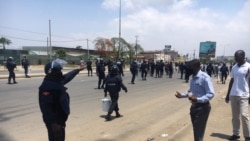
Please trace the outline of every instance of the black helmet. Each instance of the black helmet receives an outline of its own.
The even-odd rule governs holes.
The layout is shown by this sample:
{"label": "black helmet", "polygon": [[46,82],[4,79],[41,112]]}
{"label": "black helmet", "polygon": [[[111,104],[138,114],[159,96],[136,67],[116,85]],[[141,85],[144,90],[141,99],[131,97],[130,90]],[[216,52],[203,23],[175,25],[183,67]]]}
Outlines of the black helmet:
{"label": "black helmet", "polygon": [[49,74],[53,71],[60,71],[64,68],[62,67],[67,64],[67,62],[63,60],[59,59],[57,59],[53,61],[48,63],[45,67],[44,72],[45,70],[45,74]]}
{"label": "black helmet", "polygon": [[117,65],[113,65],[111,68],[110,73],[113,74],[118,74],[119,73],[119,69]]}
{"label": "black helmet", "polygon": [[103,58],[100,58],[100,63],[104,63],[104,62]]}
{"label": "black helmet", "polygon": [[13,61],[13,57],[9,56],[11,57],[8,57],[8,61]]}

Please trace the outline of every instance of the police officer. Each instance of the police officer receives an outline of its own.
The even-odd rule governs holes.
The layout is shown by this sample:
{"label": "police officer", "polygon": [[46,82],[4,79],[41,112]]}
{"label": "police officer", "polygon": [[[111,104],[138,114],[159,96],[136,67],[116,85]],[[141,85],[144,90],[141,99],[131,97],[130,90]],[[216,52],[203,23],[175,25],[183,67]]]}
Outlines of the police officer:
{"label": "police officer", "polygon": [[172,77],[174,71],[173,64],[171,61],[168,65],[169,74],[169,78],[173,78]]}
{"label": "police officer", "polygon": [[113,65],[113,61],[112,61],[109,59],[107,63],[108,69],[108,73],[110,73],[111,69],[111,68]]}
{"label": "police officer", "polygon": [[138,68],[137,61],[135,60],[131,63],[130,67],[130,71],[132,75],[131,84],[135,84],[134,81],[136,76],[138,72]]}
{"label": "police officer", "polygon": [[13,60],[13,57],[8,57],[8,59],[5,65],[9,72],[8,83],[6,84],[12,84],[11,81],[11,79],[13,79],[13,83],[16,84],[17,84],[16,80],[15,79],[15,74],[14,69],[16,68],[16,64]]}
{"label": "police officer", "polygon": [[23,56],[23,58],[21,62],[22,62],[22,66],[24,69],[25,76],[26,78],[30,78],[30,76],[28,74],[29,61],[26,56]]}
{"label": "police officer", "polygon": [[98,62],[97,68],[98,82],[98,89],[104,88],[104,84],[105,72],[105,65],[103,60],[101,57],[99,64]]}
{"label": "police officer", "polygon": [[155,66],[154,60],[153,59],[150,63],[150,76],[153,77],[154,76]]}
{"label": "police officer", "polygon": [[105,118],[108,121],[112,120],[111,119],[111,115],[114,110],[117,118],[121,117],[120,113],[119,112],[118,101],[119,97],[119,93],[121,89],[122,88],[126,93],[127,91],[127,87],[123,84],[122,79],[122,78],[119,74],[119,70],[117,66],[115,65],[113,65],[111,69],[111,71],[109,75],[107,76],[105,85],[104,94],[105,92],[104,97],[107,97],[107,93],[108,91],[112,102],[110,107],[108,113]]}
{"label": "police officer", "polygon": [[179,66],[180,74],[181,74],[180,79],[183,79],[183,76],[185,68],[185,65],[182,61],[182,64],[181,62]]}
{"label": "police officer", "polygon": [[212,63],[209,63],[207,67],[206,66],[206,71],[209,76],[211,77],[214,70],[213,65],[212,67]]}
{"label": "police officer", "polygon": [[65,130],[66,122],[70,113],[69,99],[69,95],[66,91],[67,89],[64,85],[66,84],[74,78],[81,70],[85,69],[85,66],[82,66],[78,69],[73,70],[64,75],[63,74],[61,70],[62,70],[62,66],[63,62],[57,59],[46,65],[44,70],[46,75],[40,87],[39,88],[39,101],[40,109],[42,113],[43,120],[47,128],[49,141],[64,141],[65,139]]}
{"label": "police officer", "polygon": [[156,78],[158,78],[160,77],[160,68],[161,66],[159,61],[156,61],[155,70],[156,68],[156,76],[155,74]]}
{"label": "police officer", "polygon": [[141,65],[141,69],[140,67],[141,71],[141,74],[142,80],[146,80],[148,68],[148,65],[146,61],[144,59],[142,64]]}
{"label": "police officer", "polygon": [[122,62],[120,58],[117,62],[117,66],[119,70],[121,76],[124,76],[123,69],[123,60]]}
{"label": "police officer", "polygon": [[188,83],[189,81],[190,74],[191,76],[193,72],[192,73],[192,68],[190,68],[190,64],[189,66],[190,62],[187,62],[187,64],[185,68],[185,82]]}
{"label": "police officer", "polygon": [[160,77],[164,76],[163,75],[164,69],[165,64],[164,64],[163,60],[160,60],[159,66],[160,64],[159,68],[160,66]]}
{"label": "police officer", "polygon": [[89,59],[88,58],[87,65],[88,76],[91,76],[89,75],[93,76],[92,73],[92,61]]}

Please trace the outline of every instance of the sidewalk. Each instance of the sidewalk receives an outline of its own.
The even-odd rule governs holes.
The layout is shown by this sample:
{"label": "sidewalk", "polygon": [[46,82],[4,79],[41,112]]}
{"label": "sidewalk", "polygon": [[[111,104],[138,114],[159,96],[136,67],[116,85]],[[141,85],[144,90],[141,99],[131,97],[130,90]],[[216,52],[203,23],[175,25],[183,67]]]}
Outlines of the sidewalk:
{"label": "sidewalk", "polygon": [[[43,77],[45,76],[44,69],[44,65],[38,65],[34,66],[31,66],[29,67],[30,71],[28,74],[30,77]],[[17,69],[16,67],[15,72],[16,78],[25,78],[24,69],[23,70],[22,66],[17,66]],[[0,79],[8,79],[9,73],[8,75],[8,70],[5,68],[3,67],[5,66],[0,66]],[[79,68],[79,66],[75,65],[76,66],[68,67],[64,67],[63,69],[63,73],[65,73],[71,70]],[[83,69],[85,70],[79,72],[79,74],[87,74],[87,69]],[[94,67],[92,67],[93,73],[94,75],[96,72],[96,68]],[[126,66],[124,70],[125,71],[129,71],[128,68],[130,68]]]}
{"label": "sidewalk", "polygon": [[[44,65],[39,65],[35,66],[31,66],[29,67],[30,71],[28,74],[30,77],[43,77],[45,76],[44,69]],[[24,69],[23,70],[22,66],[17,66],[17,69],[16,67],[15,72],[16,78],[25,78]],[[0,79],[7,79],[9,75],[8,72],[8,71],[4,66],[0,66]],[[73,67],[64,67],[63,72],[64,73],[65,73],[71,70],[79,68],[79,66],[74,66],[76,67],[71,66]],[[88,73],[87,72],[86,68],[85,70],[81,71],[80,74]],[[93,73],[95,73],[95,69],[93,67]]]}

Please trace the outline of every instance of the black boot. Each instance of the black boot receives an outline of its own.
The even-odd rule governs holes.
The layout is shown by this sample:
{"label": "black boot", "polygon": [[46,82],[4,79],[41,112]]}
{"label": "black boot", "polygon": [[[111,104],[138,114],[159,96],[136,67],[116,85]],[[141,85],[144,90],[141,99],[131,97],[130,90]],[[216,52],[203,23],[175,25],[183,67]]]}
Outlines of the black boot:
{"label": "black boot", "polygon": [[18,84],[17,83],[15,79],[14,77],[13,82],[14,84]]}
{"label": "black boot", "polygon": [[110,121],[111,119],[111,113],[108,113],[105,118],[107,120],[105,121]]}
{"label": "black boot", "polygon": [[122,116],[117,110],[116,113],[116,118],[118,118]]}

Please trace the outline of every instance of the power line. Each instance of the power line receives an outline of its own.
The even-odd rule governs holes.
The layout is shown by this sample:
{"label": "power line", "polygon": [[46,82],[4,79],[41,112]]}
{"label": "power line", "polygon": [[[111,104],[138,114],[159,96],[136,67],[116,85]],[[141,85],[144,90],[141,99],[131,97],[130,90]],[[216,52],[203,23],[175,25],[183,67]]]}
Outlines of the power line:
{"label": "power line", "polygon": [[[0,35],[0,36],[5,37],[16,39],[29,41],[42,42],[47,42],[47,40],[39,40],[29,39],[18,37],[10,36],[6,35],[8,36],[4,35]],[[54,42],[78,42],[87,40],[85,39],[78,39],[78,40],[64,41],[51,41]]]}
{"label": "power line", "polygon": [[[47,37],[48,33],[44,33],[31,31],[21,29],[15,28],[5,26],[1,26],[0,24],[0,28],[2,28],[10,30],[19,31],[29,33],[42,35],[46,35]],[[69,37],[58,35],[53,34],[54,37],[58,37],[70,39],[74,39]]]}
{"label": "power line", "polygon": [[30,33],[43,35],[47,35],[47,33],[42,33],[31,31],[24,30],[15,28],[8,27],[4,26],[0,26],[0,28],[5,28],[6,29],[18,31]]}

